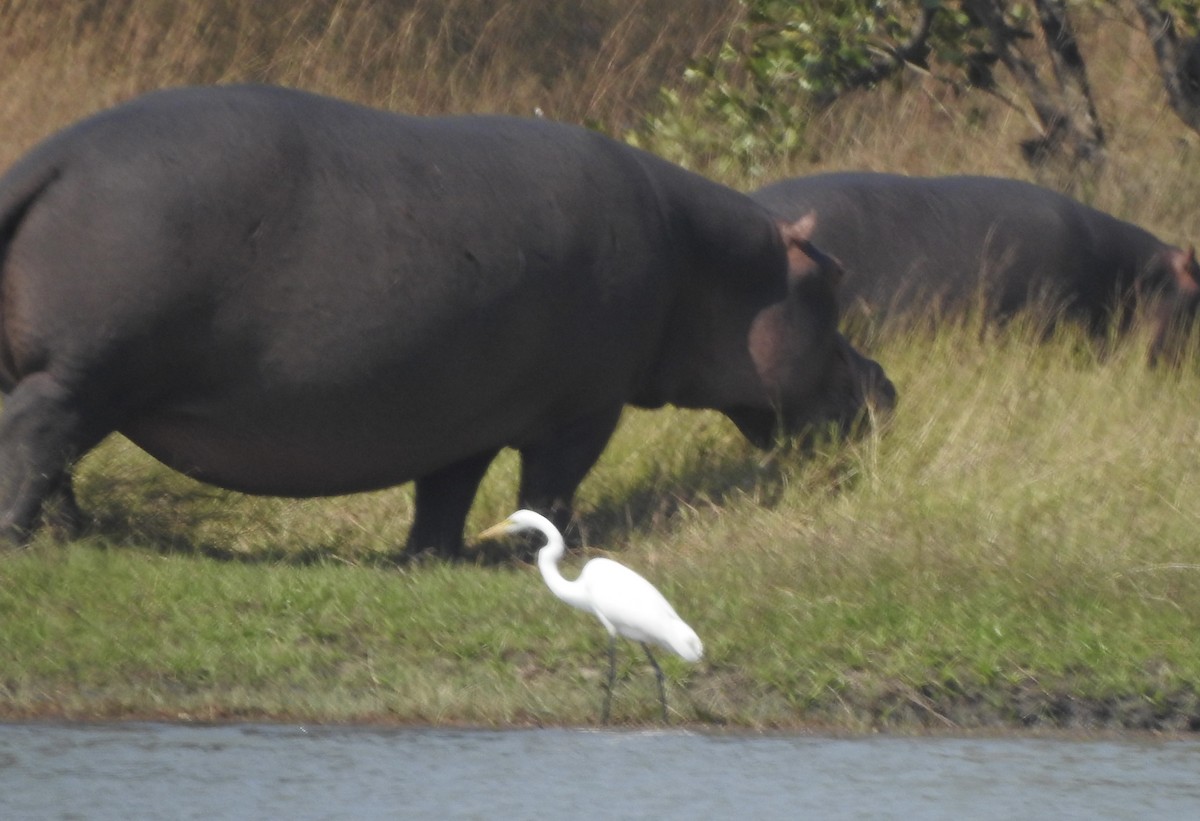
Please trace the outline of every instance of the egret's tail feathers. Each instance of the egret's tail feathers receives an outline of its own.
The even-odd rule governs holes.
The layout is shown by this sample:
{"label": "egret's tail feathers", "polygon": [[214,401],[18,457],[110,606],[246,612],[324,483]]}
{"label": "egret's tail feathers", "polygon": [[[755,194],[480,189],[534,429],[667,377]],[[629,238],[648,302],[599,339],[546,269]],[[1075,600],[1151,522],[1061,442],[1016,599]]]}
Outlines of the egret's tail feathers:
{"label": "egret's tail feathers", "polygon": [[669,639],[668,645],[671,650],[688,662],[696,662],[700,660],[703,654],[703,644],[694,630],[680,619]]}

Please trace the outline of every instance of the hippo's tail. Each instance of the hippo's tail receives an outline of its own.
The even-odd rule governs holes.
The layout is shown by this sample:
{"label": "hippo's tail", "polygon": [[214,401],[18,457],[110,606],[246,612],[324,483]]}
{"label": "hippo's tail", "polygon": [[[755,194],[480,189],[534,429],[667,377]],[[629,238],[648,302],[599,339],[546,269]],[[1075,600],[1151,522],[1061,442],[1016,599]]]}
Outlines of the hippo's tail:
{"label": "hippo's tail", "polygon": [[33,162],[33,158],[28,156],[0,178],[0,392],[7,394],[14,386],[20,376],[14,359],[7,319],[8,308],[3,301],[3,280],[6,275],[10,243],[23,219],[39,196],[60,176],[61,168],[56,164]]}
{"label": "hippo's tail", "polygon": [[6,258],[9,241],[15,232],[18,225],[33,203],[61,174],[60,165],[32,161],[39,158],[28,156],[10,169],[0,180],[0,261]]}

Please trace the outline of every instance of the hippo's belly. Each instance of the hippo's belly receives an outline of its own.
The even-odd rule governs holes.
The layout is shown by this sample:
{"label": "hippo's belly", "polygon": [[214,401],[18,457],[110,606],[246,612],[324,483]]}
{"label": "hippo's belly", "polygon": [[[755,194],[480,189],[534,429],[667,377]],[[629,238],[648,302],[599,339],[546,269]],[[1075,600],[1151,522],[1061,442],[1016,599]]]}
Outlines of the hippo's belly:
{"label": "hippo's belly", "polygon": [[483,452],[527,443],[599,408],[623,404],[622,398],[593,378],[584,388],[561,379],[555,384],[512,378],[502,390],[478,375],[463,382],[448,379],[388,388],[375,384],[345,388],[338,395],[289,394],[278,396],[247,386],[244,390],[179,401],[164,401],[132,417],[118,428],[121,433],[164,464],[196,479],[241,492],[299,497],[322,496],[374,490],[413,480]]}

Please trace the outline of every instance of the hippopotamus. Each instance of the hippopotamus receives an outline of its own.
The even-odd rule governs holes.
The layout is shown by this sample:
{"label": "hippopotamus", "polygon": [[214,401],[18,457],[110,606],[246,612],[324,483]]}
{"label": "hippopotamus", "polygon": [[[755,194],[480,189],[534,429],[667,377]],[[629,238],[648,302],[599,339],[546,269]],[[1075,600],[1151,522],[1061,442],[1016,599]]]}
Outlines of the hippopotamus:
{"label": "hippopotamus", "polygon": [[1157,357],[1182,341],[1176,331],[1195,313],[1200,297],[1200,276],[1194,252],[1163,243],[1148,231],[1041,186],[1013,179],[979,176],[915,177],[881,173],[845,172],[786,179],[758,189],[750,195],[784,219],[819,207],[821,216],[811,240],[841,261],[846,273],[841,292],[847,314],[877,318],[900,314],[943,315],[978,306],[988,318],[1005,318],[1024,308],[1039,308],[1050,318],[1062,313],[1080,319],[1094,334],[1106,335],[1114,316],[1122,316],[1124,328],[1137,302],[1150,301],[1155,329],[1151,357]]}
{"label": "hippopotamus", "polygon": [[406,548],[457,554],[468,509],[488,465],[503,447],[520,451],[520,505],[562,516],[611,435],[625,405],[716,409],[759,447],[814,424],[850,426],[868,405],[889,408],[896,393],[880,366],[855,351],[837,331],[837,265],[810,242],[814,216],[782,222],[747,196],[585,128],[542,120],[499,116],[407,117],[293,89],[261,86],[162,89],[92,116],[44,140],[0,178],[0,388],[6,396],[0,424],[0,538],[23,541],[47,518],[73,532],[84,522],[71,489],[71,466],[106,436],[117,431],[163,463],[203,482],[246,493],[306,497],[359,492],[415,481],[415,513]]}

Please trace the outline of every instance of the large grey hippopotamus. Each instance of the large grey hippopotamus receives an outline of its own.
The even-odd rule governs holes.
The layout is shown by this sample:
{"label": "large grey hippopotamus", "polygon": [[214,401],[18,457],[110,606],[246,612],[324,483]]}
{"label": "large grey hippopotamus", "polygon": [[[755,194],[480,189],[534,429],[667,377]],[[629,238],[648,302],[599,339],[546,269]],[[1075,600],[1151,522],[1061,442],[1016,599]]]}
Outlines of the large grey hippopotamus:
{"label": "large grey hippopotamus", "polygon": [[0,180],[0,387],[7,396],[0,424],[0,537],[21,541],[38,525],[44,505],[69,529],[81,524],[71,489],[70,466],[110,432],[119,431],[168,466],[208,483],[251,493],[310,497],[368,490],[416,480],[416,514],[407,546],[455,553],[477,485],[500,448],[517,448],[522,458],[520,505],[561,514],[612,434],[624,405],[711,408],[724,412],[753,443],[766,447],[776,432],[829,421],[848,426],[871,400],[888,407],[895,392],[877,364],[857,354],[836,331],[835,265],[808,242],[811,219],[781,224],[750,198],[589,130],[545,121],[493,116],[426,118],[396,115],[289,89],[249,86],[176,89],[153,93],[80,122],[38,145]]}
{"label": "large grey hippopotamus", "polygon": [[1006,317],[1027,306],[1066,313],[1084,321],[1096,334],[1106,333],[1113,315],[1127,316],[1137,300],[1153,297],[1156,324],[1154,356],[1181,340],[1173,331],[1194,314],[1200,301],[1200,275],[1194,253],[1164,243],[1147,231],[1046,188],[1013,179],[977,176],[915,177],[879,173],[846,172],[787,179],[761,188],[750,195],[784,219],[820,208],[820,220],[811,239],[842,262],[846,272],[840,293],[847,312],[883,316],[907,313],[958,312],[978,304],[989,317]]}

